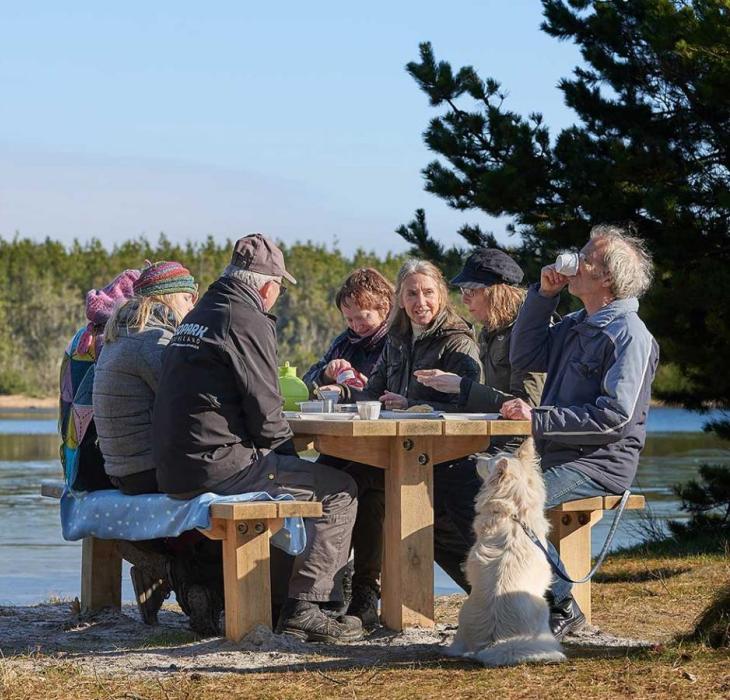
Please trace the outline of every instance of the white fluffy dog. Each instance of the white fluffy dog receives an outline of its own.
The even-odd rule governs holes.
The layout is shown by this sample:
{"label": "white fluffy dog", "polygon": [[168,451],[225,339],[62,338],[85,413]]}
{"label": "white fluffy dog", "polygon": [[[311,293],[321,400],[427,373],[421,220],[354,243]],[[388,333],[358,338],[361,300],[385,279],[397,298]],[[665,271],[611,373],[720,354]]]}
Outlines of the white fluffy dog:
{"label": "white fluffy dog", "polygon": [[504,666],[532,662],[557,662],[565,660],[560,644],[553,636],[549,627],[549,610],[543,596],[551,581],[551,569],[544,555],[526,535],[515,517],[529,526],[544,544],[550,527],[544,514],[545,489],[532,438],[528,438],[515,455],[507,453],[478,459],[477,470],[484,483],[477,498],[474,526],[476,541],[469,554],[466,565],[466,576],[471,586],[471,594],[460,610],[458,631],[453,642],[445,651],[450,656],[465,656],[479,661],[486,666]]}

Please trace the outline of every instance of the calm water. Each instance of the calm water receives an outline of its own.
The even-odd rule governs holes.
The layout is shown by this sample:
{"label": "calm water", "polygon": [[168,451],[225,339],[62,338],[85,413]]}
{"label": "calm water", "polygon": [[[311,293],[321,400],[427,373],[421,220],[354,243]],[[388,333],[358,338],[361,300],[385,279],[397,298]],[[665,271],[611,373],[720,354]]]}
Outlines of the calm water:
{"label": "calm water", "polygon": [[[38,490],[41,479],[61,477],[55,416],[1,414],[0,419],[0,521],[3,525],[0,535],[0,604],[25,604],[47,600],[50,596],[72,597],[79,595],[80,543],[64,541],[61,537],[57,501],[40,497]],[[663,520],[685,518],[671,489],[673,484],[686,481],[696,475],[698,466],[704,462],[730,464],[729,445],[699,431],[707,418],[678,409],[656,408],[649,413],[649,435],[633,491],[645,494],[652,514]],[[635,512],[626,512],[616,537],[615,546],[624,546],[640,540],[640,515]],[[453,592],[457,589],[447,576],[437,569],[436,587],[438,593]],[[610,522],[609,516],[594,529],[594,553],[601,546]],[[131,586],[125,574],[123,594],[126,600],[132,600]]]}

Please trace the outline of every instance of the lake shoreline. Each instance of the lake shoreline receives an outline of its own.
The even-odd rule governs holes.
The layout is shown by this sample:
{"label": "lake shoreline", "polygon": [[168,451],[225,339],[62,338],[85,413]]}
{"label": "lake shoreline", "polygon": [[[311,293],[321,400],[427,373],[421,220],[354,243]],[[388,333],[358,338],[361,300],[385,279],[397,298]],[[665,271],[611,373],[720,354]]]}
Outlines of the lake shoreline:
{"label": "lake shoreline", "polygon": [[44,412],[57,411],[58,407],[58,396],[42,397],[36,397],[20,394],[8,394],[4,395],[0,395],[0,412],[17,412],[15,411]]}

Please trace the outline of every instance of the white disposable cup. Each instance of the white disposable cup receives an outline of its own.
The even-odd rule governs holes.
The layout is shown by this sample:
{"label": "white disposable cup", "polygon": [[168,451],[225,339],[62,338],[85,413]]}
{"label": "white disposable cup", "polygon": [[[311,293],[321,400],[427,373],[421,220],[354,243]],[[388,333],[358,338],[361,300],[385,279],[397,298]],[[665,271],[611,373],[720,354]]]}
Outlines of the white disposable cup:
{"label": "white disposable cup", "polygon": [[579,266],[579,255],[576,253],[562,253],[557,256],[554,266],[556,271],[566,276],[574,276],[577,274]]}
{"label": "white disposable cup", "polygon": [[374,420],[379,418],[381,407],[381,403],[378,401],[362,401],[356,402],[358,413],[361,420]]}

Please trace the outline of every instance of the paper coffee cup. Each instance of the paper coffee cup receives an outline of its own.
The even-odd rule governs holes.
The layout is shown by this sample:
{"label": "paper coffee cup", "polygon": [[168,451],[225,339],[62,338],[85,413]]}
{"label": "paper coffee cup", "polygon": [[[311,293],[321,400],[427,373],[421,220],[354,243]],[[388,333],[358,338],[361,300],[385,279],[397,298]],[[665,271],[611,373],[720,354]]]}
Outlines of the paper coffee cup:
{"label": "paper coffee cup", "polygon": [[557,256],[554,266],[556,271],[566,276],[574,276],[577,274],[579,265],[579,255],[576,253],[562,253]]}

